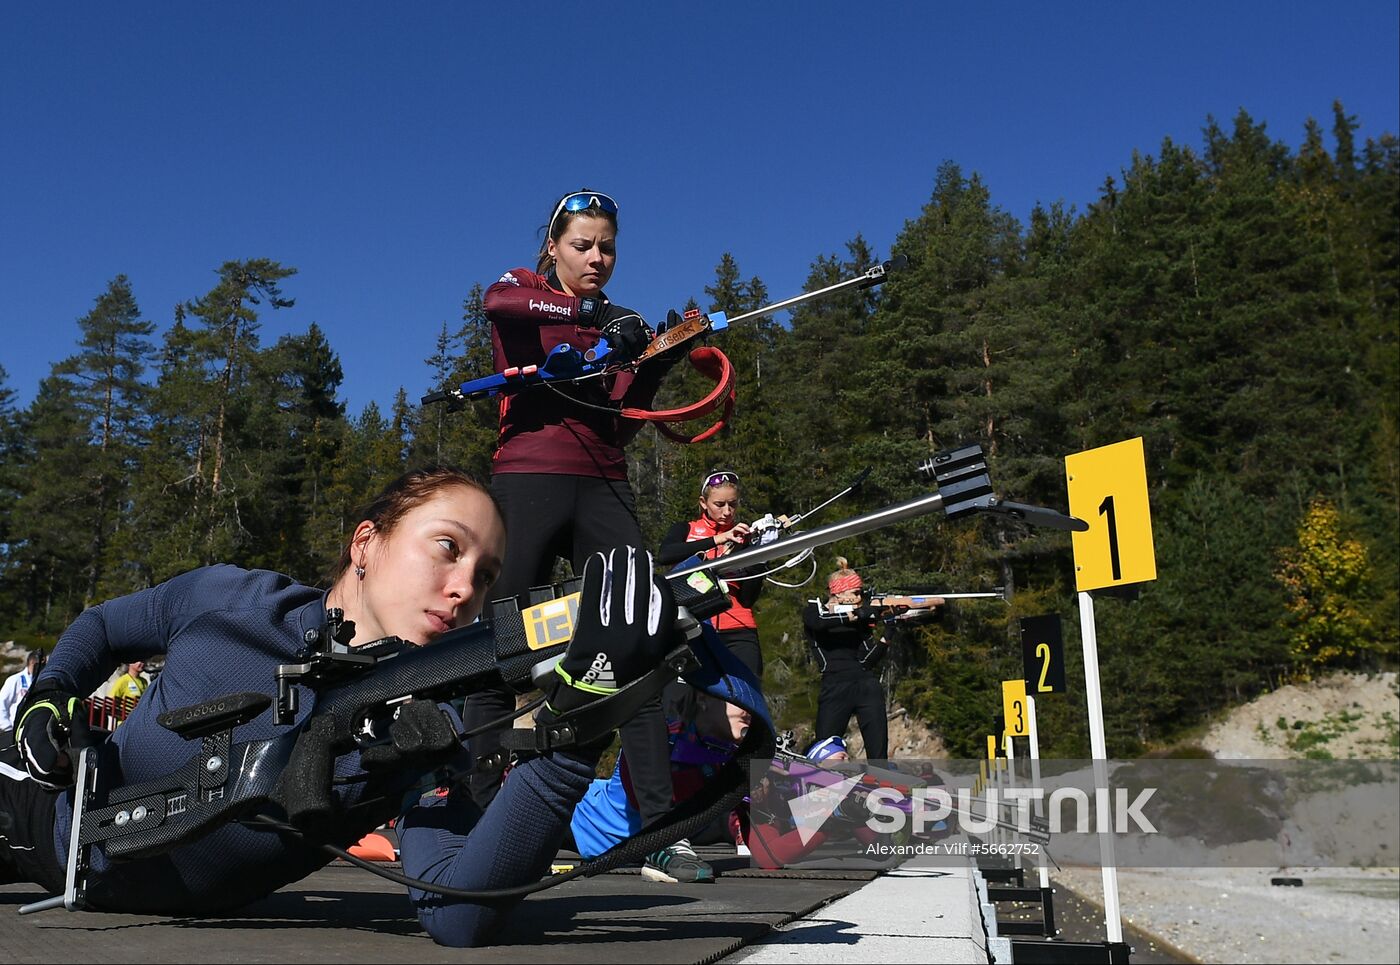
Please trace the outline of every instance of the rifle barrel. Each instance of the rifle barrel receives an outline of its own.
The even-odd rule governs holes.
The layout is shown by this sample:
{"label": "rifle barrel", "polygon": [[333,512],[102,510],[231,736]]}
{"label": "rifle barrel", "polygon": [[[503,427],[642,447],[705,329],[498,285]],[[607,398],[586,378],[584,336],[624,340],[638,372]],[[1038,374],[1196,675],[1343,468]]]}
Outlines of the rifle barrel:
{"label": "rifle barrel", "polygon": [[853,286],[868,286],[879,283],[885,277],[886,269],[882,264],[858,276],[815,291],[803,293],[758,309],[729,318],[728,324],[732,324],[776,312],[808,300],[833,293]]}
{"label": "rifle barrel", "polygon": [[905,596],[938,597],[946,600],[951,599],[1004,599],[1004,593],[999,591],[959,592],[944,592],[934,591],[930,592],[908,593],[891,593],[887,596]]}
{"label": "rifle barrel", "polygon": [[666,575],[671,579],[679,579],[696,572],[705,572],[721,575],[752,565],[793,556],[803,551],[910,519],[944,510],[944,501],[941,494],[934,493],[879,509],[866,514],[775,541],[767,545],[738,552],[681,569]]}

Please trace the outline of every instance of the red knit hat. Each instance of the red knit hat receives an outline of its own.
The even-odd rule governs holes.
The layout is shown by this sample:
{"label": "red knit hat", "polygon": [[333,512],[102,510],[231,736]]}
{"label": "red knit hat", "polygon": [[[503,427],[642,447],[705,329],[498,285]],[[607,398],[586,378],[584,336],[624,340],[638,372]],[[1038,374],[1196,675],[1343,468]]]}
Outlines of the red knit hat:
{"label": "red knit hat", "polygon": [[828,581],[829,592],[834,595],[840,593],[862,589],[863,582],[859,574],[849,568],[848,561],[843,557],[838,557],[836,562],[838,569],[829,576]]}

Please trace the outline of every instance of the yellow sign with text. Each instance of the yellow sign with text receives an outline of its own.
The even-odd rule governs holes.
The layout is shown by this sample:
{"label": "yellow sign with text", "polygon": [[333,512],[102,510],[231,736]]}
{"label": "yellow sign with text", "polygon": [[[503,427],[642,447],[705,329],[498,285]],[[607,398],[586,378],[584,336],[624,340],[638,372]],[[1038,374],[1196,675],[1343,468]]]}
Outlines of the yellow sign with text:
{"label": "yellow sign with text", "polygon": [[1029,736],[1029,716],[1026,696],[1026,683],[1024,679],[1002,680],[1004,731],[1008,737],[1022,737]]}
{"label": "yellow sign with text", "polygon": [[1076,590],[1083,591],[1154,581],[1156,575],[1143,441],[1140,437],[1111,445],[1073,454],[1065,458],[1070,514],[1089,523],[1088,531],[1071,533],[1076,575]]}
{"label": "yellow sign with text", "polygon": [[561,598],[544,602],[521,611],[529,650],[537,650],[569,642],[573,635],[578,616],[581,594],[577,592]]}

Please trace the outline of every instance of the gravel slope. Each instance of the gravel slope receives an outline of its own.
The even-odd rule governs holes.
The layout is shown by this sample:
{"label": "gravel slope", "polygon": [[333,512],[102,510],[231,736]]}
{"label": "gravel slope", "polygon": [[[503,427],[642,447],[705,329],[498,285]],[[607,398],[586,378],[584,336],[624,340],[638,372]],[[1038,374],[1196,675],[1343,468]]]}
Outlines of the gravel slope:
{"label": "gravel slope", "polygon": [[[1119,894],[1124,920],[1206,962],[1400,962],[1400,869],[1294,868],[1284,870],[1244,868],[1130,868],[1118,870]],[[1340,674],[1301,685],[1288,685],[1238,708],[1209,730],[1201,744],[1220,759],[1396,758],[1400,703],[1395,672],[1374,675]],[[1102,874],[1099,868],[1067,866],[1051,876],[1092,901],[1102,902]],[[1274,887],[1269,879],[1284,876],[1303,879],[1303,887]]]}
{"label": "gravel slope", "polygon": [[[1285,874],[1303,879],[1304,887],[1277,887],[1269,881],[1282,873],[1263,869],[1119,869],[1119,895],[1125,921],[1163,939],[1206,963],[1400,962],[1400,876],[1395,869],[1290,869]],[[1097,903],[1102,901],[1102,875],[1098,868],[1066,867],[1052,877]]]}

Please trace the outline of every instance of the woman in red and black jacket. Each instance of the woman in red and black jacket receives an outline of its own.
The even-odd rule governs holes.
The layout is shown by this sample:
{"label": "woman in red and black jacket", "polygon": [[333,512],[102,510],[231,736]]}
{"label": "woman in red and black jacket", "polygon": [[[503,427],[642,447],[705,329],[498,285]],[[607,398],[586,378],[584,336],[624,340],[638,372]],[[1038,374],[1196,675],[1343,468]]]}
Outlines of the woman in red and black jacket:
{"label": "woman in red and black jacket", "polygon": [[[749,525],[737,520],[740,498],[739,478],[734,472],[717,471],[703,479],[699,502],[700,516],[692,521],[675,524],[667,533],[656,556],[657,564],[670,567],[697,554],[702,554],[707,560],[719,557],[744,546],[750,531]],[[753,609],[763,587],[763,576],[741,573],[727,579],[731,601],[730,608],[710,619],[721,640],[761,681],[763,660]]]}
{"label": "woman in red and black jacket", "polygon": [[[504,567],[492,591],[495,598],[513,597],[550,581],[557,556],[570,560],[577,574],[590,554],[623,544],[640,545],[641,535],[623,449],[643,425],[607,409],[649,406],[670,360],[655,360],[633,373],[590,379],[564,387],[542,384],[500,398],[500,428],[492,469],[492,491],[503,509],[508,541]],[[624,357],[634,357],[648,345],[654,334],[638,313],[613,304],[604,293],[616,262],[618,203],[603,193],[586,190],[566,194],[553,206],[535,270],[514,267],[486,290],[484,308],[491,325],[495,371],[543,364],[550,351],[563,342],[583,351],[604,340]],[[666,813],[671,803],[669,747],[659,700],[622,729],[622,742],[637,780],[639,804],[647,822]],[[465,704],[464,723],[472,729],[514,710],[514,694],[503,690],[476,694]],[[484,808],[499,788],[499,774],[482,773],[472,778],[473,795]],[[475,741],[477,755],[496,749],[500,741],[487,733]]]}
{"label": "woman in red and black jacket", "polygon": [[[616,262],[617,205],[608,195],[580,191],[561,198],[549,225],[536,270],[511,269],[485,291],[484,310],[492,325],[493,359],[495,371],[543,365],[551,351],[563,343],[586,352],[605,337],[611,349],[631,358],[646,348],[654,334],[637,312],[613,304],[603,292]],[[646,363],[637,373],[623,372],[605,379],[589,379],[564,387],[542,384],[518,393],[499,396],[499,432],[492,476],[519,475],[566,476],[589,482],[584,496],[603,494],[624,500],[632,517],[624,449],[644,424],[605,410],[619,406],[648,407],[668,366],[662,361]],[[583,524],[574,539],[588,541],[589,529]]]}

